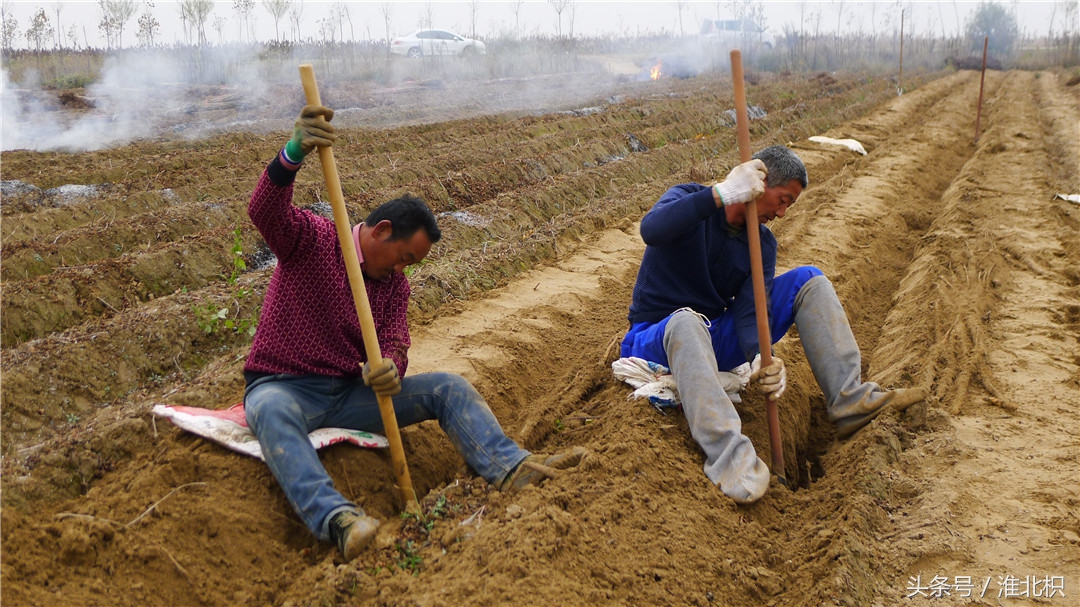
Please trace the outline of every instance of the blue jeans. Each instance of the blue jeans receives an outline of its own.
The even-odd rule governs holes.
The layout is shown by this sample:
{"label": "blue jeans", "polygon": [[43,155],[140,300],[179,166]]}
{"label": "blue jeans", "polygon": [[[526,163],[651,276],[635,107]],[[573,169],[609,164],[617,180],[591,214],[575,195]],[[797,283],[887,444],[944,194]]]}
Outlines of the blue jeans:
{"label": "blue jeans", "polygon": [[[269,375],[255,379],[246,387],[244,399],[247,422],[258,438],[266,461],[294,509],[314,535],[324,541],[329,541],[329,519],[340,511],[360,509],[337,491],[308,438],[308,433],[322,427],[337,427],[379,433],[384,432],[376,394],[361,379],[324,376]],[[435,418],[467,464],[490,483],[500,483],[529,453],[507,437],[483,398],[467,380],[457,375],[446,373],[426,373],[402,378],[401,392],[393,397],[398,426],[403,427]]]}
{"label": "blue jeans", "polygon": [[[778,342],[787,332],[794,322],[794,305],[796,297],[804,285],[812,278],[824,274],[815,266],[801,266],[775,277],[769,300],[770,336],[773,343]],[[671,319],[671,315],[656,323],[635,323],[621,342],[621,357],[637,357],[669,367],[668,356],[664,347],[664,336],[667,323]],[[740,348],[735,328],[734,315],[728,310],[710,321],[709,331],[717,363],[717,370],[728,371],[746,362],[745,355]]]}

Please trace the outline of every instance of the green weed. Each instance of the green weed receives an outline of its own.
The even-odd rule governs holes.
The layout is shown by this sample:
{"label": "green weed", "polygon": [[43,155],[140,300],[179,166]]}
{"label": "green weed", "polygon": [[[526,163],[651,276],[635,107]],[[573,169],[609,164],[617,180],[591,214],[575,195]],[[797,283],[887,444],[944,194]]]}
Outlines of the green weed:
{"label": "green weed", "polygon": [[397,547],[400,557],[396,565],[401,569],[410,572],[415,576],[419,574],[423,560],[417,548],[412,540],[407,540],[402,544],[398,543]]}
{"label": "green weed", "polygon": [[233,231],[234,237],[233,245],[231,249],[233,267],[232,272],[228,280],[229,284],[235,284],[240,276],[247,268],[246,263],[243,257],[243,245],[241,229],[238,227]]}
{"label": "green weed", "polygon": [[[240,317],[241,307],[239,302],[252,294],[252,290],[245,287],[238,287],[234,293],[234,300],[237,310],[235,314],[231,314],[231,306],[221,306],[216,302],[208,301],[192,307],[197,326],[206,334],[213,334],[221,330],[231,331],[238,334],[254,335],[258,324],[259,306],[254,311],[250,317]],[[244,258],[242,235],[241,228],[237,227],[233,232],[234,237],[231,249],[232,265],[231,273],[227,280],[230,285],[235,285],[241,275],[247,268]]]}
{"label": "green weed", "polygon": [[422,266],[431,262],[426,258],[414,264],[405,267],[404,271],[405,277],[410,277],[414,274],[418,267]]}

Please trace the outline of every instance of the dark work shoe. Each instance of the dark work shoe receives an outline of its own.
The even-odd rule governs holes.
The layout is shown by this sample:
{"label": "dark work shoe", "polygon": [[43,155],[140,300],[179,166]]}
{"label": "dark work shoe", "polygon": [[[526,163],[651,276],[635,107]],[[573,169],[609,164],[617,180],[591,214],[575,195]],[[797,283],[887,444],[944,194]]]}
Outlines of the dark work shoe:
{"label": "dark work shoe", "polygon": [[588,451],[582,447],[573,447],[567,450],[551,455],[534,454],[529,456],[518,465],[502,482],[498,488],[502,491],[514,491],[519,490],[530,484],[538,484],[545,479],[555,477],[559,471],[577,466]]}
{"label": "dark work shoe", "polygon": [[350,561],[356,558],[373,540],[380,524],[378,520],[360,513],[352,511],[341,511],[331,519],[329,527],[331,541],[335,544],[346,561]]}

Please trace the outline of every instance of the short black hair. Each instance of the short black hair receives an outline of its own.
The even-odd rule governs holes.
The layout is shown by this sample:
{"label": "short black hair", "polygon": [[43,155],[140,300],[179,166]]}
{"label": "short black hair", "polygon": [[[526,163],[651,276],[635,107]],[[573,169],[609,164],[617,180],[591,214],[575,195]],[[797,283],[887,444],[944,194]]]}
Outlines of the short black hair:
{"label": "short black hair", "polygon": [[431,243],[436,243],[442,236],[435,217],[425,201],[409,193],[384,203],[371,212],[364,221],[366,225],[373,227],[383,220],[390,220],[392,229],[390,239],[398,240],[411,238],[418,229],[424,229]]}
{"label": "short black hair", "polygon": [[784,145],[773,145],[765,148],[754,154],[753,158],[762,160],[768,170],[766,182],[769,187],[781,186],[794,179],[798,181],[804,189],[808,186],[808,175],[804,164],[794,151]]}

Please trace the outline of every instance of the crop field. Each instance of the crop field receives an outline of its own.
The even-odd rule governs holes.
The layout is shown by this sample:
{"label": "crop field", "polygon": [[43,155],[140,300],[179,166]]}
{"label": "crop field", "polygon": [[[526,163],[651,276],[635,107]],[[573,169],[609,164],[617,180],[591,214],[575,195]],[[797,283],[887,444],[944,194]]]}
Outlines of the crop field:
{"label": "crop field", "polygon": [[[184,432],[149,412],[158,403],[221,409],[242,399],[243,365],[274,261],[245,212],[260,172],[285,142],[303,99],[299,84],[276,91],[272,107],[242,107],[215,90],[177,119],[210,125],[200,137],[162,136],[93,152],[3,152],[0,440],[2,444],[1,598],[4,605],[934,605],[969,605],[960,581],[970,577],[978,604],[1076,604],[1080,582],[1080,204],[1054,196],[1080,193],[1080,88],[1067,70],[987,72],[979,138],[974,137],[980,72],[950,71],[906,75],[902,96],[888,76],[841,73],[755,73],[746,95],[765,115],[751,122],[752,145],[789,144],[807,164],[811,184],[785,218],[773,223],[782,267],[815,264],[834,282],[862,350],[864,376],[887,387],[923,386],[931,398],[901,413],[889,412],[848,440],[838,441],[794,330],[775,347],[788,366],[789,387],[779,405],[790,489],[775,483],[759,503],[739,507],[709,483],[683,416],[628,398],[631,388],[611,376],[643,245],[636,224],[667,187],[689,181],[713,183],[737,164],[730,76],[714,73],[649,81],[552,75],[528,81],[558,101],[561,111],[523,112],[525,78],[473,83],[499,111],[460,102],[455,86],[359,87],[328,82],[321,91],[342,137],[334,149],[351,220],[405,191],[424,197],[439,217],[444,237],[411,273],[412,372],[451,370],[473,381],[511,437],[535,453],[580,445],[591,451],[577,469],[516,494],[501,494],[468,469],[434,421],[403,429],[404,449],[425,516],[403,516],[388,452],[336,445],[320,453],[338,489],[384,523],[374,548],[349,564],[305,530],[265,465]],[[738,407],[746,432],[765,461],[771,461],[763,398],[751,389]],[[295,204],[330,214],[322,174],[313,156],[297,177]],[[868,154],[811,142],[812,135],[858,139]],[[930,597],[935,575],[953,585],[949,596]],[[230,129],[241,117],[257,127]]]}

